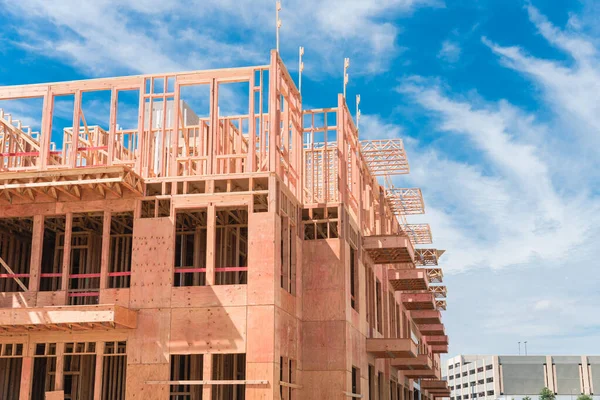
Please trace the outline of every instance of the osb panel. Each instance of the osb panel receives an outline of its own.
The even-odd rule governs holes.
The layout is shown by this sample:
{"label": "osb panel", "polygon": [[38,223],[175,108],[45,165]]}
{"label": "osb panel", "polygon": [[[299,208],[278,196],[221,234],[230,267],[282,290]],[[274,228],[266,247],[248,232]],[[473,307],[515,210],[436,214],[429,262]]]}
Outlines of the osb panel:
{"label": "osb panel", "polygon": [[347,400],[348,398],[343,393],[347,390],[346,385],[346,371],[309,371],[303,370],[303,382],[302,399],[316,399],[339,400]]}
{"label": "osb panel", "polygon": [[326,240],[303,241],[303,263],[302,267],[303,286],[305,290],[310,289],[344,289],[345,283],[345,270],[341,264],[340,249],[341,239],[328,239]]}
{"label": "osb panel", "polygon": [[170,333],[170,310],[149,310],[141,309],[138,313],[137,329],[131,332],[127,347],[128,353],[127,364],[152,364],[170,362],[168,346]]}
{"label": "osb panel", "polygon": [[146,381],[169,380],[170,376],[170,363],[164,363],[162,364],[143,365],[135,364],[128,364],[127,368],[126,385],[126,400],[163,400],[169,398],[169,385],[151,385],[145,384]]}
{"label": "osb panel", "polygon": [[298,360],[300,342],[299,321],[295,318],[282,310],[278,308],[276,311],[275,327],[276,337],[276,353],[290,358],[294,360]]}
{"label": "osb panel", "polygon": [[268,380],[270,384],[264,385],[258,385],[254,386],[248,385],[246,386],[245,397],[248,400],[269,400],[280,399],[278,385],[273,382],[278,382],[279,375],[279,368],[278,364],[270,363],[255,363],[247,362],[246,367],[246,379],[251,380]]}
{"label": "osb panel", "polygon": [[60,306],[66,304],[66,291],[57,291],[55,292],[37,292],[37,296],[36,305],[37,307],[54,306]]}
{"label": "osb panel", "polygon": [[233,306],[243,306],[246,304],[247,292],[247,285],[217,285],[214,286],[178,287],[172,288],[171,295],[171,307],[175,308],[188,307],[210,307]]}
{"label": "osb panel", "polygon": [[275,300],[275,290],[279,288],[280,284],[279,269],[275,267],[279,264],[276,258],[276,245],[275,238],[279,236],[279,228],[280,222],[277,215],[273,213],[249,213],[249,219],[248,233],[249,237],[248,252],[248,305],[274,304]]}
{"label": "osb panel", "polygon": [[174,230],[173,221],[169,218],[148,218],[146,219],[136,219],[134,223],[133,237],[132,270],[130,298],[132,308],[158,308],[170,306],[174,252]]}
{"label": "osb panel", "polygon": [[305,290],[303,296],[303,320],[308,321],[345,320],[346,302],[346,293],[342,287],[337,289],[317,289]]}
{"label": "osb panel", "polygon": [[346,363],[346,369],[350,372],[353,365],[361,369],[361,371],[368,368],[368,360],[366,352],[366,337],[359,332],[354,326],[347,324],[346,327],[346,336],[350,349]]}
{"label": "osb panel", "polygon": [[303,322],[302,343],[303,367],[305,371],[346,370],[346,359],[347,357],[345,321],[319,321],[317,322]]}
{"label": "osb panel", "polygon": [[130,288],[125,288],[123,289],[104,289],[100,291],[100,304],[113,304],[128,308],[130,300]]}
{"label": "osb panel", "polygon": [[275,306],[248,306],[248,331],[247,362],[275,362]]}
{"label": "osb panel", "polygon": [[209,308],[172,309],[170,349],[171,353],[187,354],[192,353],[246,353],[246,307],[211,307]]}
{"label": "osb panel", "polygon": [[36,307],[36,293],[31,292],[15,293],[8,293],[4,292],[0,294],[0,308],[17,308]]}

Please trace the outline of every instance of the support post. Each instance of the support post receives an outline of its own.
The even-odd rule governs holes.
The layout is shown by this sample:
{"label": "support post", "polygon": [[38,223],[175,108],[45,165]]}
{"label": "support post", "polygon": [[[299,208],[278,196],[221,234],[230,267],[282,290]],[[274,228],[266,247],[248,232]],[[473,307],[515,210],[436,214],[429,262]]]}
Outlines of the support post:
{"label": "support post", "polygon": [[103,215],[103,225],[102,238],[101,257],[100,280],[100,290],[108,288],[108,276],[110,253],[110,243],[111,221],[112,215],[110,211],[105,211]]}
{"label": "support post", "polygon": [[61,290],[67,293],[69,285],[70,261],[71,256],[72,228],[73,214],[70,212],[66,214],[65,232],[64,235],[63,258],[62,273],[61,286]]}
{"label": "support post", "polygon": [[206,285],[214,285],[215,283],[216,242],[216,208],[214,204],[209,204],[207,211],[207,248],[206,255],[207,253],[206,266]]}

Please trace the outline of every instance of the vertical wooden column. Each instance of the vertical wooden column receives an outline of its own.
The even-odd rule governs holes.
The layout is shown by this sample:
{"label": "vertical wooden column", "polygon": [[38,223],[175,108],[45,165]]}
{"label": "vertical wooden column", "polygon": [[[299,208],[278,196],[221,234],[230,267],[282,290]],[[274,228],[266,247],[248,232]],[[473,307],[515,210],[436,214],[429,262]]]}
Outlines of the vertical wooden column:
{"label": "vertical wooden column", "polygon": [[255,108],[255,72],[253,72],[249,80],[249,101],[248,124],[248,131],[249,139],[247,160],[246,162],[247,168],[247,172],[256,172],[256,158],[255,154],[256,146],[256,131]]}
{"label": "vertical wooden column", "polygon": [[31,249],[30,268],[29,291],[34,292],[39,291],[39,285],[43,244],[44,222],[44,217],[41,215],[35,215],[33,219],[32,245]]}
{"label": "vertical wooden column", "polygon": [[216,253],[216,206],[213,204],[209,204],[207,211],[207,232],[206,271],[206,285],[215,285],[215,275]]}
{"label": "vertical wooden column", "polygon": [[45,170],[47,166],[49,155],[49,149],[51,140],[53,105],[54,107],[54,95],[49,87],[44,97],[43,103],[42,126],[40,136],[40,151],[37,165],[39,170]]}
{"label": "vertical wooden column", "polygon": [[269,73],[269,107],[268,111],[269,117],[269,139],[268,143],[269,159],[269,171],[279,172],[277,166],[278,166],[279,154],[277,140],[280,134],[280,115],[279,104],[278,83],[280,76],[278,65],[278,56],[277,51],[273,50],[271,54]]}
{"label": "vertical wooden column", "polygon": [[[138,146],[136,151],[135,164],[135,170],[139,175],[143,177],[147,177],[147,169],[144,167],[146,158],[144,151],[145,147],[147,144],[147,139],[144,135],[145,115],[145,78],[141,78],[139,90],[140,94],[139,98],[138,121]],[[151,114],[151,110],[149,110],[150,116]]]}
{"label": "vertical wooden column", "polygon": [[348,178],[347,167],[347,148],[345,127],[346,123],[345,113],[346,113],[345,101],[342,94],[338,94],[338,105],[336,117],[337,121],[337,136],[338,150],[337,148],[338,156],[338,178],[339,201],[343,204],[347,204],[347,182]]}
{"label": "vertical wooden column", "polygon": [[70,268],[71,249],[71,245],[73,214],[70,212],[66,214],[65,232],[64,237],[63,256],[63,260],[61,286],[61,290],[67,293],[69,280]]}
{"label": "vertical wooden column", "polygon": [[101,395],[103,376],[102,377],[103,371],[103,360],[104,346],[104,342],[96,342],[96,351],[95,370],[94,389],[93,396],[93,400],[101,400]]}
{"label": "vertical wooden column", "polygon": [[77,163],[77,158],[79,135],[79,125],[81,117],[81,106],[82,94],[80,90],[75,91],[74,108],[72,130],[71,147],[69,157],[68,164],[71,168],[75,168]]}
{"label": "vertical wooden column", "polygon": [[59,391],[64,389],[64,352],[65,344],[62,342],[56,344],[56,361],[55,384],[55,391]]}
{"label": "vertical wooden column", "polygon": [[33,372],[33,359],[29,350],[29,346],[24,345],[24,350],[26,353],[23,358],[22,361],[21,380],[20,385],[19,400],[29,400],[32,382]]}
{"label": "vertical wooden column", "polygon": [[[203,359],[203,380],[212,380],[213,366],[212,358],[212,354],[204,354]],[[202,400],[212,400],[212,385],[203,385],[202,392]]]}
{"label": "vertical wooden column", "polygon": [[[179,117],[182,111],[180,108],[180,85],[175,82],[174,85],[173,111],[172,120],[173,130],[171,136],[171,150],[170,154],[171,154],[170,162],[168,166],[167,176],[177,176],[177,162],[178,148],[179,130],[183,128],[179,126],[183,119]],[[167,76],[165,84],[165,93],[168,93],[168,85],[169,79]],[[166,107],[166,100],[165,102],[165,109]]]}
{"label": "vertical wooden column", "polygon": [[115,138],[116,133],[117,115],[118,97],[118,93],[117,89],[113,88],[111,90],[110,114],[109,121],[108,144],[108,156],[107,165],[112,166],[114,158]]}
{"label": "vertical wooden column", "polygon": [[112,215],[110,211],[105,211],[103,215],[103,227],[102,238],[101,259],[100,282],[100,289],[106,289],[108,285],[108,276],[110,253],[110,241],[111,223],[111,219]]}
{"label": "vertical wooden column", "polygon": [[210,111],[210,123],[208,143],[208,155],[209,159],[207,165],[208,174],[215,174],[217,169],[217,162],[216,158],[217,150],[217,138],[219,134],[219,128],[220,130],[219,121],[218,94],[218,83],[216,79],[212,79],[210,89],[211,95],[209,113]]}

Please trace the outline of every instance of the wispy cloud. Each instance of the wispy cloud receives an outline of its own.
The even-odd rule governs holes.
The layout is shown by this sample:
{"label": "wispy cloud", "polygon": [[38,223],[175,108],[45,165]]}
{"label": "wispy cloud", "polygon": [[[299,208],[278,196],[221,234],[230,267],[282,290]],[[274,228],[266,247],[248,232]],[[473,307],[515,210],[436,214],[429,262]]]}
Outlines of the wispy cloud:
{"label": "wispy cloud", "polygon": [[441,48],[438,54],[438,58],[439,58],[449,63],[455,63],[459,61],[462,51],[459,43],[455,41],[449,40],[445,40],[442,44]]}
{"label": "wispy cloud", "polygon": [[[18,22],[17,29],[23,47],[53,57],[59,57],[95,75],[108,74],[120,69],[137,72],[171,71],[264,62],[268,60],[268,50],[274,47],[275,27],[274,2],[267,0],[249,2],[206,0],[183,3],[148,0],[124,3],[116,0],[85,2],[70,0],[51,3],[41,0],[25,0],[17,2],[0,1]],[[296,57],[298,44],[306,46],[307,56],[319,64],[320,68],[312,70],[307,64],[306,74],[337,73],[339,61],[345,56],[356,57],[356,71],[376,72],[385,70],[388,62],[401,48],[395,43],[400,30],[390,22],[390,17],[406,14],[419,7],[444,5],[440,0],[391,0],[387,1],[367,0],[288,0],[283,4],[282,53]]]}

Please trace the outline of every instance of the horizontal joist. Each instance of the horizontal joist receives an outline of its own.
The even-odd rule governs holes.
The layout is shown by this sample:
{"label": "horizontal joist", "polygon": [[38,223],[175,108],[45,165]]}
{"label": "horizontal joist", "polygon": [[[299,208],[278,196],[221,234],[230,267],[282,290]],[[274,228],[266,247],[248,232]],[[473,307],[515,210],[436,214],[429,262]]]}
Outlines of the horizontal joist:
{"label": "horizontal joist", "polygon": [[375,264],[390,264],[413,263],[414,259],[414,248],[408,237],[403,235],[374,235],[372,236],[367,236],[363,238],[363,247]]}

